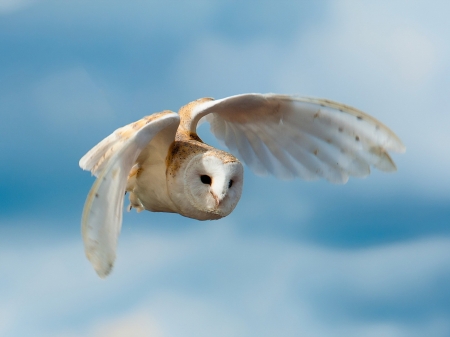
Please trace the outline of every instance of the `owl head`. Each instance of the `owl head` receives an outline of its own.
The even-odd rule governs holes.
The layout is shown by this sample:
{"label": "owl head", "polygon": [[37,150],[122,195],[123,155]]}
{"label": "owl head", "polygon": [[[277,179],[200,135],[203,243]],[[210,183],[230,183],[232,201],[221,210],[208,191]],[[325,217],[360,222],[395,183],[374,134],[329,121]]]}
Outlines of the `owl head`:
{"label": "owl head", "polygon": [[243,167],[239,160],[228,153],[215,149],[197,154],[187,161],[186,167],[180,169],[181,176],[178,177],[178,186],[182,185],[182,189],[178,191],[177,195],[171,195],[172,199],[177,198],[178,206],[182,207],[183,213],[191,217],[203,220],[223,218],[232,212],[236,206],[241,196],[243,183]]}

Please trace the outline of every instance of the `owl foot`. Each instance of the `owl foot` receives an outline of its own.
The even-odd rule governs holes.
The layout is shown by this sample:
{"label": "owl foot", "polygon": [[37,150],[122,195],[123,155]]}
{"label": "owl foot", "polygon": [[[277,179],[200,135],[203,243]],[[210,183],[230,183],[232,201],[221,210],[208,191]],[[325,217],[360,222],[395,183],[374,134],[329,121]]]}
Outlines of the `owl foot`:
{"label": "owl foot", "polygon": [[129,205],[127,208],[127,211],[130,212],[132,208],[135,208],[138,213],[139,213],[145,209],[138,197],[132,192],[130,192],[129,195],[130,204]]}

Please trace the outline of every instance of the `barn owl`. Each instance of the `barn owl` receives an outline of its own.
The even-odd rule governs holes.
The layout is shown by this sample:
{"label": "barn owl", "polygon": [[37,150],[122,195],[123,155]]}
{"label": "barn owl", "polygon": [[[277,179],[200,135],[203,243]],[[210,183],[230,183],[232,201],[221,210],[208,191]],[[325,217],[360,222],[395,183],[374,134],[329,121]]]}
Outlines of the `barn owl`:
{"label": "barn owl", "polygon": [[[371,166],[387,172],[395,171],[396,167],[387,151],[403,152],[405,148],[399,138],[388,128],[372,117],[354,108],[328,100],[272,94],[243,94],[220,99],[202,98],[183,106],[178,113],[166,111],[147,116],[138,121],[117,129],[88,152],[79,162],[81,168],[90,171],[97,177],[87,197],[82,216],[82,233],[87,257],[100,277],[106,277],[111,271],[116,255],[117,240],[121,229],[124,195],[128,192],[130,203],[129,210],[178,213],[183,216],[200,220],[210,220],[219,219],[230,214],[236,206],[241,196],[243,184],[243,162],[258,175],[271,174],[282,179],[302,178],[308,180],[324,178],[333,183],[345,183],[350,176],[363,177],[369,175]],[[212,133],[229,148],[232,154],[219,150],[204,143],[197,134],[196,129],[201,118],[210,123]]]}

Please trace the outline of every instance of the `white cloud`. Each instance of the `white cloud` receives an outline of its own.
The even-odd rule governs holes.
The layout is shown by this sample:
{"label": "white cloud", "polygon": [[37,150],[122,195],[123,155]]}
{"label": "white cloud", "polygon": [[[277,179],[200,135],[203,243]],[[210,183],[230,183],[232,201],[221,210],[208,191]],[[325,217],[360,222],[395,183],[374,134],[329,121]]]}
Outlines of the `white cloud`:
{"label": "white cloud", "polygon": [[395,30],[389,35],[386,48],[382,48],[391,52],[392,63],[395,64],[403,83],[416,84],[423,83],[435,74],[438,67],[439,63],[436,47],[429,37],[409,27],[402,27]]}
{"label": "white cloud", "polygon": [[433,7],[427,1],[417,1],[413,4],[407,1],[397,1],[393,2],[383,1],[374,2],[364,1],[342,1],[333,3],[333,18],[330,29],[326,29],[323,35],[328,37],[327,43],[334,47],[341,64],[354,65],[355,69],[347,68],[358,77],[358,84],[363,86],[364,91],[370,88],[372,92],[390,89],[392,96],[388,102],[390,105],[394,98],[410,101],[412,99],[416,104],[427,100],[430,102],[439,96],[434,96],[432,91],[442,80],[442,73],[450,69],[450,57],[447,41],[450,36],[448,32],[448,21],[444,25],[440,16],[450,8],[447,3],[435,1]]}
{"label": "white cloud", "polygon": [[150,314],[144,311],[139,311],[137,312],[131,313],[124,316],[106,320],[99,323],[92,328],[92,332],[88,333],[87,336],[98,337],[125,337],[123,336],[132,337],[159,337],[163,336],[161,333],[157,323]]}
{"label": "white cloud", "polygon": [[79,126],[88,119],[91,123],[100,123],[112,117],[113,112],[108,102],[108,97],[106,92],[98,85],[95,82],[84,68],[80,67],[75,67],[51,75],[37,82],[33,90],[33,95],[40,115],[49,127],[64,130],[70,130],[79,131],[74,129]]}
{"label": "white cloud", "polygon": [[[84,257],[80,240],[61,240],[59,244],[50,245],[35,238],[32,245],[17,245],[11,238],[2,237],[11,244],[0,247],[0,270],[9,277],[2,281],[0,295],[10,314],[4,330],[7,336],[20,336],[33,331],[33,336],[58,336],[83,335],[95,337],[113,336],[121,331],[129,331],[131,336],[212,336],[272,336],[278,332],[285,336],[297,336],[303,334],[310,336],[370,336],[382,332],[389,336],[446,336],[450,331],[449,322],[441,321],[440,310],[430,312],[421,305],[435,301],[442,294],[433,286],[450,272],[450,239],[429,238],[413,242],[353,250],[331,249],[268,238],[243,236],[234,232],[232,224],[222,221],[195,226],[190,230],[178,232],[135,232],[125,229],[119,245],[118,260],[113,274],[106,280],[99,280]],[[394,306],[398,316],[394,313],[387,318],[373,319],[369,322],[354,312],[372,306]],[[423,318],[412,324],[405,324],[401,319],[402,312],[412,308]]]}
{"label": "white cloud", "polygon": [[321,64],[325,65],[334,82],[340,80],[347,84],[349,80],[357,81],[359,85],[368,86],[384,84],[393,89],[403,92],[408,92],[424,86],[437,72],[441,64],[441,51],[437,43],[437,39],[428,32],[420,21],[413,21],[408,18],[409,13],[400,11],[402,6],[380,2],[374,3],[362,1],[338,1],[332,3],[330,20],[327,24],[314,29],[307,34],[302,47],[315,53],[319,59]]}
{"label": "white cloud", "polygon": [[72,331],[58,332],[55,337],[77,337],[79,336],[90,337],[161,337],[165,336],[161,332],[158,324],[150,312],[149,311],[137,309],[131,312],[115,317],[110,317],[106,319],[100,319],[87,329],[82,329],[83,331],[76,332]]}

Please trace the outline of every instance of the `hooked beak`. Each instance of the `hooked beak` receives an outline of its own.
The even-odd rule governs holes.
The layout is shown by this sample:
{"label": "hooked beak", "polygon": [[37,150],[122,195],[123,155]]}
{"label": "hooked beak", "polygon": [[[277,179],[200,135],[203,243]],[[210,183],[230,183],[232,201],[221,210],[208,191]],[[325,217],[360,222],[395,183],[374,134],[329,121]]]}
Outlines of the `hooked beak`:
{"label": "hooked beak", "polygon": [[210,192],[213,197],[215,201],[215,208],[218,208],[220,206],[220,202],[222,201],[224,196],[223,195],[220,199],[214,192],[210,191]]}

